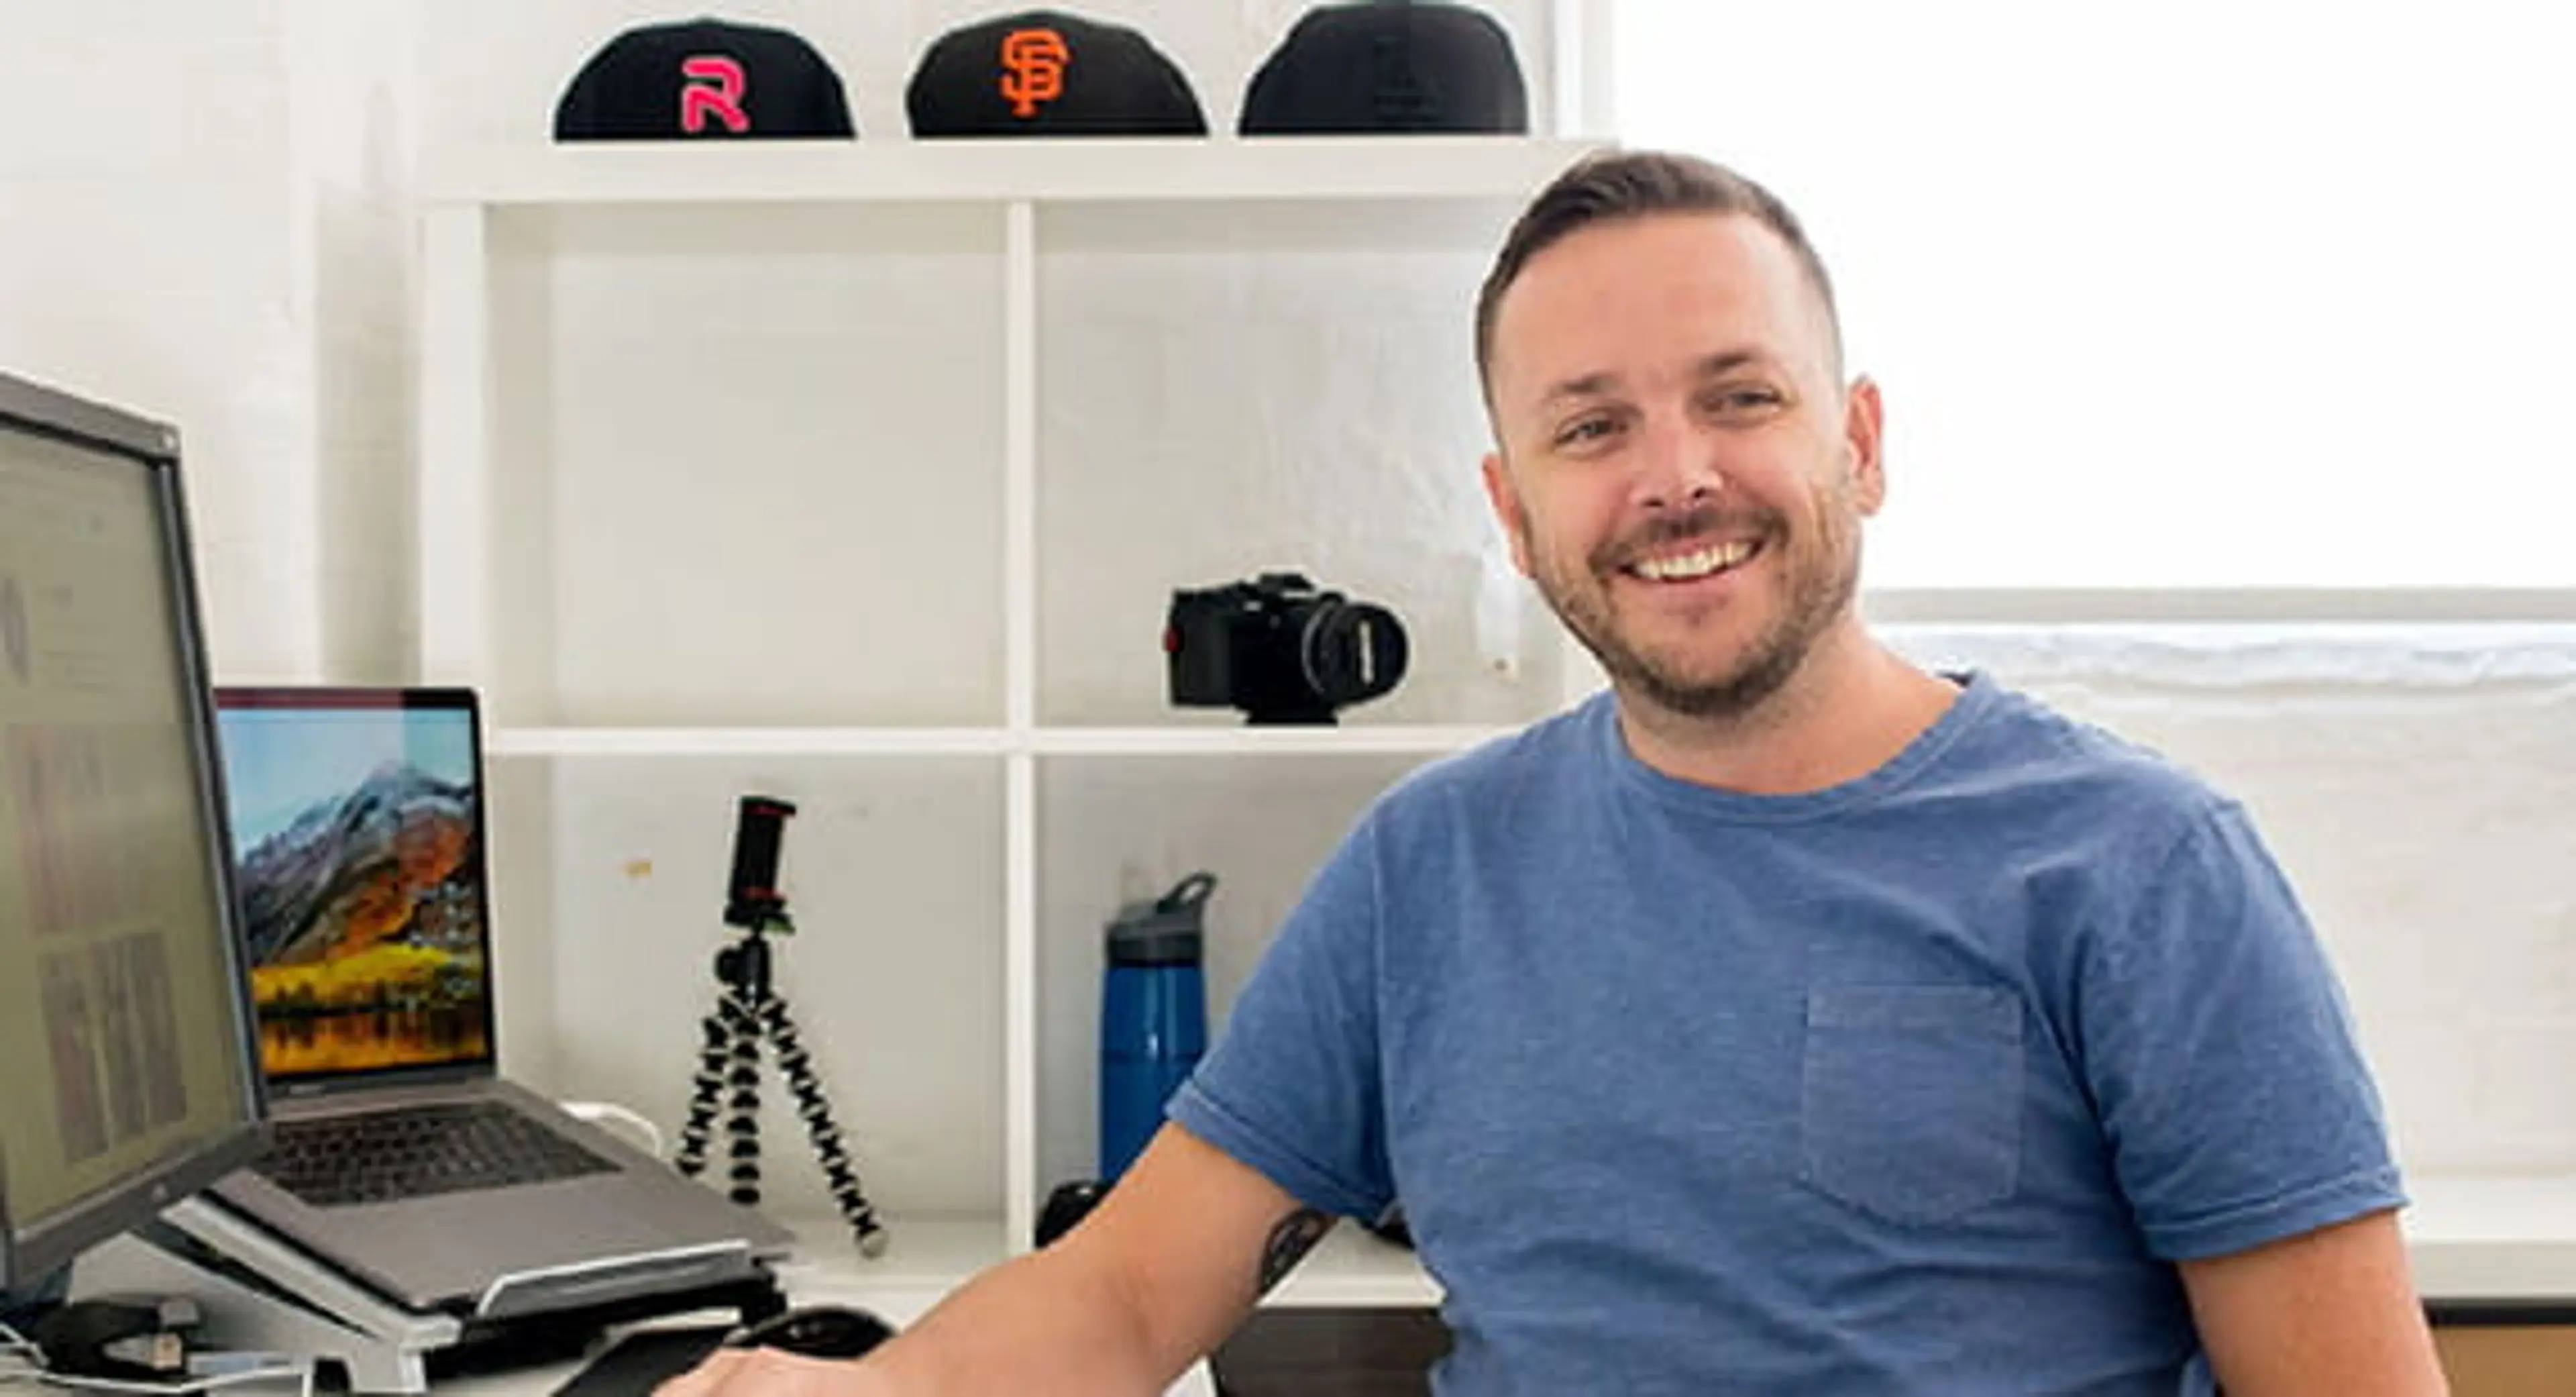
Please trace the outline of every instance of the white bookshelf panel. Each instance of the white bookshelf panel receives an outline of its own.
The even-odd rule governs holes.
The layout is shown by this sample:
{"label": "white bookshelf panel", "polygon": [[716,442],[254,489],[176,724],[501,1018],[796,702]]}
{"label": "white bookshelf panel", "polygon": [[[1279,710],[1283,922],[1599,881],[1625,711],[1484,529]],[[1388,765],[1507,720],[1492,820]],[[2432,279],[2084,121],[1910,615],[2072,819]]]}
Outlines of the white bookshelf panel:
{"label": "white bookshelf panel", "polygon": [[1161,894],[1190,873],[1205,868],[1220,880],[1206,908],[1206,976],[1212,1037],[1243,982],[1315,872],[1377,793],[1425,759],[1420,756],[1279,754],[1175,757],[1055,757],[1042,760],[1038,779],[1037,1027],[1037,1174],[1041,1191],[1067,1179],[1092,1176],[1097,1167],[1098,1036],[1104,928],[1125,902]]}
{"label": "white bookshelf panel", "polygon": [[1407,678],[1392,694],[1347,710],[1343,721],[1356,725],[1502,722],[1545,710],[1557,697],[1556,657],[1537,598],[1515,574],[1483,496],[1477,465],[1488,441],[1471,354],[1475,293],[1518,197],[1291,203],[1094,203],[1043,207],[1039,224],[1039,717],[1048,724],[1229,726],[1239,714],[1169,706],[1161,638],[1173,589],[1213,586],[1271,569],[1301,570],[1319,585],[1393,608],[1413,644]]}
{"label": "white bookshelf panel", "polygon": [[1032,739],[1038,753],[1061,756],[1280,756],[1347,757],[1372,754],[1426,758],[1458,751],[1511,730],[1514,725],[1457,726],[1331,725],[1247,725],[1237,714],[1231,727],[1204,726],[1135,728],[1062,728],[1039,730]]}
{"label": "white bookshelf panel", "polygon": [[[775,973],[872,1201],[889,1217],[998,1216],[1002,1200],[1004,1113],[1003,905],[995,869],[1003,846],[1002,763],[970,757],[598,757],[505,760],[513,808],[495,810],[494,827],[515,841],[514,862],[543,839],[549,886],[505,889],[497,920],[509,970],[531,967],[550,997],[529,1025],[504,1021],[504,1036],[525,1027],[540,1037],[528,1056],[547,1065],[541,1085],[560,1094],[620,1102],[647,1115],[673,1140],[687,1112],[704,1019],[716,1002],[715,957],[742,935],[723,921],[738,799],[749,792],[785,797],[800,808],[783,828],[780,877],[797,930],[772,939]],[[769,1058],[762,1077],[765,1206],[789,1219],[831,1214],[829,1195],[784,1077]]]}
{"label": "white bookshelf panel", "polygon": [[493,216],[491,485],[498,712],[511,724],[990,724],[1003,712],[1000,640],[1003,272],[1000,213],[990,206],[924,205],[595,206],[502,212]]}
{"label": "white bookshelf panel", "polygon": [[999,756],[1011,749],[1012,735],[1000,728],[840,727],[829,728],[762,726],[754,727],[649,727],[497,728],[486,735],[490,750],[508,756],[749,756],[778,757],[863,756]]}
{"label": "white bookshelf panel", "polygon": [[1276,205],[1340,199],[1473,199],[1542,182],[1587,147],[1587,143],[1480,135],[1361,139],[1345,137],[1236,137],[1229,134],[1203,139],[992,140],[622,144],[501,144],[434,150],[425,164],[423,186],[428,201],[533,207],[615,204],[756,204],[978,202],[1249,202]]}
{"label": "white bookshelf panel", "polygon": [[[872,1194],[898,1228],[889,1279],[938,1287],[1021,1246],[1045,1188],[1093,1170],[1100,929],[1117,908],[1203,866],[1217,872],[1208,972],[1215,1025],[1317,866],[1372,797],[1408,770],[1555,708],[1577,683],[1539,601],[1511,570],[1476,474],[1487,436],[1471,356],[1474,293],[1507,220],[1577,145],[1494,139],[1040,143],[435,151],[426,178],[422,392],[423,672],[484,688],[492,709],[505,1053],[539,1087],[630,1104],[677,1132],[712,996],[736,798],[757,789],[799,801],[784,867],[803,930],[784,944],[781,973]],[[1399,613],[1413,640],[1409,678],[1334,728],[1248,729],[1237,712],[1169,706],[1160,638],[1170,593],[1284,567]],[[1410,1256],[1353,1234],[1319,1252],[1273,1303],[1418,1304],[1431,1293]],[[812,1154],[775,1071],[764,1081],[769,1206],[810,1234],[836,1234]]]}

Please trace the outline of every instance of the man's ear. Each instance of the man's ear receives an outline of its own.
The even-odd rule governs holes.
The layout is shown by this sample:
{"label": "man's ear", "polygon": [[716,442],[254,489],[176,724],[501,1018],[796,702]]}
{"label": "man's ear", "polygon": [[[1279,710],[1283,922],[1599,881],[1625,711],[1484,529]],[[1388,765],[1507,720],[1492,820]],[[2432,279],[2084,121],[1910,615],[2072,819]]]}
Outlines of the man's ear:
{"label": "man's ear", "polygon": [[1844,430],[1854,505],[1863,516],[1874,515],[1884,503],[1886,488],[1883,453],[1883,405],[1878,387],[1866,376],[1855,379],[1847,391]]}
{"label": "man's ear", "polygon": [[1523,507],[1500,452],[1489,452],[1483,457],[1481,465],[1483,481],[1489,502],[1510,546],[1516,569],[1525,577],[1533,576]]}

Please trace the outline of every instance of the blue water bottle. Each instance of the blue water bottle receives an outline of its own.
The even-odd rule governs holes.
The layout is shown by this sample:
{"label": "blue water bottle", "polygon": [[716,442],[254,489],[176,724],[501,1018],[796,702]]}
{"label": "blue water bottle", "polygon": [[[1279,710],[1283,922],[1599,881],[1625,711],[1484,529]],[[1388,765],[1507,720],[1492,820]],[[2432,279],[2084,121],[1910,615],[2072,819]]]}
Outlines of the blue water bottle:
{"label": "blue water bottle", "polygon": [[1164,1103],[1202,1058],[1206,1042],[1202,909],[1217,880],[1204,870],[1190,875],[1158,899],[1125,905],[1107,928],[1100,1047],[1099,1120],[1100,1177],[1114,1182],[1162,1124]]}

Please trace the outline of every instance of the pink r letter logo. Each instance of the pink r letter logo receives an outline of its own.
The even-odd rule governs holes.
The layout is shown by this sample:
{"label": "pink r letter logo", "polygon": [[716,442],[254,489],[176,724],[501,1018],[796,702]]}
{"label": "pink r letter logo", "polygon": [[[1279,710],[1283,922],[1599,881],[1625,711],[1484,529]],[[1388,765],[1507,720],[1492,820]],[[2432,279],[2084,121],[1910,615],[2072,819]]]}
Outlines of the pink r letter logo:
{"label": "pink r letter logo", "polygon": [[680,92],[680,120],[685,133],[702,133],[710,113],[732,133],[739,135],[749,130],[750,120],[739,104],[747,83],[742,65],[733,58],[715,55],[701,55],[684,58],[680,67],[686,81]]}

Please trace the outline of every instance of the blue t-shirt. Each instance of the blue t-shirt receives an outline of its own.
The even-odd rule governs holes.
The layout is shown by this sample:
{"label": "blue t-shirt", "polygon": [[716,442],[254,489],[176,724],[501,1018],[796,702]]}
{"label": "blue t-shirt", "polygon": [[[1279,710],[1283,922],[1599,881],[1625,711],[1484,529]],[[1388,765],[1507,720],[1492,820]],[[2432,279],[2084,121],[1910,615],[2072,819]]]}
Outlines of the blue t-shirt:
{"label": "blue t-shirt", "polygon": [[1444,1397],[1568,1394],[2176,1394],[2206,1382],[2175,1261],[2227,1253],[2403,1203],[2380,1111],[2338,987],[2290,888],[2237,805],[2152,755],[1975,676],[1942,719],[1866,778],[1810,794],[1750,797],[1666,778],[1629,754],[1606,696],[1491,746],[1422,768],[1381,798],[1322,870],[1233,1007],[1221,1038],[1170,1106],[1172,1118],[1320,1210],[1372,1218],[1398,1198],[1456,1339],[1435,1380]]}

